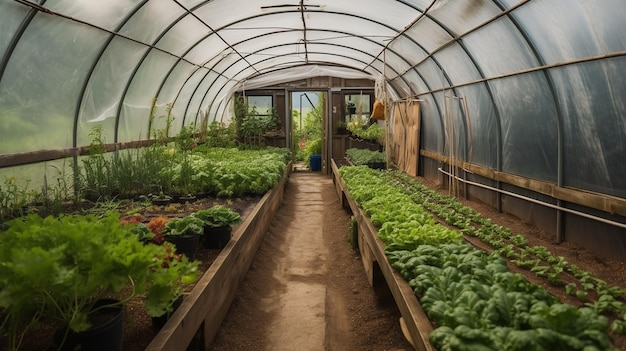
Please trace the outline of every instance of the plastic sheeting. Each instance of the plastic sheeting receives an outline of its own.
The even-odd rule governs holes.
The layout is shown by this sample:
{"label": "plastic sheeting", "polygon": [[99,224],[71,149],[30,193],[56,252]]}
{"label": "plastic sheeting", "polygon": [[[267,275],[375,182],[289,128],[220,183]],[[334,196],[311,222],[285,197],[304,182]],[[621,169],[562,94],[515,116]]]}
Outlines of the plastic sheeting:
{"label": "plastic sheeting", "polygon": [[[93,125],[103,125],[106,142],[121,142],[147,138],[152,103],[156,97],[155,127],[162,126],[169,105],[176,130],[205,116],[227,122],[230,118],[230,100],[234,91],[263,87],[319,75],[376,80],[384,74],[393,99],[420,99],[422,114],[422,148],[444,154],[452,150],[466,161],[514,174],[626,198],[626,105],[624,101],[626,62],[626,7],[623,0],[377,0],[341,1],[319,0],[157,0],[145,1],[118,0],[100,1],[78,0],[0,0],[0,154],[5,154],[88,145]],[[467,110],[460,104],[447,105],[446,101],[465,101]]]}

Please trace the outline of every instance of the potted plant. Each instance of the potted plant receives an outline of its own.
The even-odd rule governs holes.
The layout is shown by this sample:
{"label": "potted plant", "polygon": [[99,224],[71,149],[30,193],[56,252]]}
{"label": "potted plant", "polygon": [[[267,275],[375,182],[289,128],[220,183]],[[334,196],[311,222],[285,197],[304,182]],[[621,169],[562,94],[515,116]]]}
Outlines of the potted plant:
{"label": "potted plant", "polygon": [[[61,326],[53,343],[58,347],[71,348],[121,350],[122,327],[121,308],[126,302],[138,295],[145,294],[145,307],[148,315],[160,315],[171,309],[171,304],[183,291],[182,285],[192,283],[197,277],[197,263],[192,263],[187,260],[173,261],[168,260],[163,246],[141,244],[133,232],[135,225],[121,224],[118,214],[108,213],[101,217],[93,215],[81,216],[62,215],[56,218],[31,215],[7,222],[0,244],[0,312],[4,317],[9,336],[9,350],[18,350],[23,339],[28,336],[31,327],[44,322]],[[114,322],[108,330],[113,333],[105,336],[105,340],[97,340],[93,333],[86,338],[80,337],[85,333],[92,333],[99,328],[94,317],[104,311],[113,311]]]}
{"label": "potted plant", "polygon": [[166,241],[173,243],[176,247],[176,253],[181,253],[188,257],[189,260],[193,260],[200,238],[203,233],[203,221],[193,216],[189,215],[181,218],[174,218],[168,221],[165,225],[165,227],[161,233]]}
{"label": "potted plant", "polygon": [[227,207],[221,205],[217,205],[210,208],[197,211],[191,215],[199,219],[203,222],[204,233],[203,240],[203,244],[209,248],[222,248],[230,241],[232,229],[232,225],[236,224],[241,222],[241,217],[238,213]]}
{"label": "potted plant", "polygon": [[171,196],[164,194],[162,191],[158,194],[149,194],[148,197],[153,205],[161,206],[165,206],[169,204],[170,204],[173,199]]}

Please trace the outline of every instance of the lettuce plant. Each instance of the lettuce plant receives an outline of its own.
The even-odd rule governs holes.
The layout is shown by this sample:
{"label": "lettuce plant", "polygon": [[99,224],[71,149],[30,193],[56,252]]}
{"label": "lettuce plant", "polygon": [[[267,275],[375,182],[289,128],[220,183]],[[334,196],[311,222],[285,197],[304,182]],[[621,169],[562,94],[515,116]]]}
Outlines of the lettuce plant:
{"label": "lettuce plant", "polygon": [[217,205],[210,208],[197,211],[191,215],[203,221],[204,226],[216,228],[219,227],[231,226],[240,222],[241,222],[241,218],[239,214],[227,207],[221,205]]}
{"label": "lettuce plant", "polygon": [[189,215],[181,218],[174,218],[168,221],[165,225],[165,227],[162,233],[165,236],[172,236],[185,237],[200,236],[203,232],[203,221],[193,216]]}

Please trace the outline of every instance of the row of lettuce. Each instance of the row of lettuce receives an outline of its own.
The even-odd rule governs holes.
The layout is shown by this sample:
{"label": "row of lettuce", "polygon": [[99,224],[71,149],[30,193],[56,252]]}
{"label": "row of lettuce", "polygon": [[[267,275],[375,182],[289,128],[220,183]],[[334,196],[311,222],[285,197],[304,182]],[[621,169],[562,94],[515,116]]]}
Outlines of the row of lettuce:
{"label": "row of lettuce", "polygon": [[385,252],[391,265],[401,274],[414,291],[423,309],[433,323],[434,329],[429,338],[431,344],[440,351],[468,350],[611,350],[612,338],[609,332],[609,319],[590,306],[578,308],[570,304],[562,303],[542,287],[527,280],[520,274],[510,272],[505,261],[497,250],[490,253],[475,248],[465,243],[461,232],[442,225],[424,208],[423,203],[411,197],[412,189],[392,180],[401,177],[393,172],[383,172],[360,166],[340,167],[339,172],[351,197],[355,200],[379,230],[378,235],[385,245]]}

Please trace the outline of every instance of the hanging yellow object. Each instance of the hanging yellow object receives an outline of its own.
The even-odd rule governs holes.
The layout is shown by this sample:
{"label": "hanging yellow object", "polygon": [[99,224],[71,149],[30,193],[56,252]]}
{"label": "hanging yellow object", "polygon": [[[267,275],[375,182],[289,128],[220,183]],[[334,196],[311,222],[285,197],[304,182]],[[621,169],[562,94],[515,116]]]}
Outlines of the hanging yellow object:
{"label": "hanging yellow object", "polygon": [[371,118],[378,120],[383,120],[385,119],[384,108],[384,103],[378,100],[375,100],[373,107],[373,112],[372,110]]}

